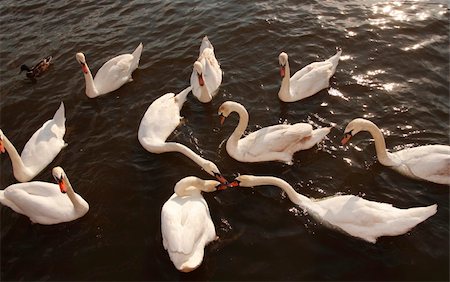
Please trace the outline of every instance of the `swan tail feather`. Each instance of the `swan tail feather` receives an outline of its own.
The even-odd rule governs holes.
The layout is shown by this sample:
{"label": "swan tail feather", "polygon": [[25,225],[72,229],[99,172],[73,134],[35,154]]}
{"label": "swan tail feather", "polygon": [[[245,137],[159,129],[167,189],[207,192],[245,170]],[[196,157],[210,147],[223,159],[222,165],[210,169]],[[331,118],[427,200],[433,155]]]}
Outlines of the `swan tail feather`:
{"label": "swan tail feather", "polygon": [[132,68],[131,68],[133,71],[138,67],[139,63],[143,48],[143,44],[141,42],[133,52],[132,54],[133,58]]}
{"label": "swan tail feather", "polygon": [[183,90],[178,94],[175,97],[176,102],[177,102],[180,108],[181,109],[183,105],[186,100],[188,94],[192,89],[191,85]]}
{"label": "swan tail feather", "polygon": [[64,104],[65,103],[61,102],[60,106],[54,115],[53,119],[56,124],[60,127],[64,126],[65,124],[65,111]]}
{"label": "swan tail feather", "polygon": [[339,49],[335,55],[331,57],[326,61],[328,61],[332,63],[332,69],[331,74],[332,76],[335,72],[340,59],[340,57],[342,53],[342,49],[339,48]]}
{"label": "swan tail feather", "polygon": [[202,40],[202,43],[201,43],[199,56],[201,56],[203,52],[206,48],[212,48],[210,49],[214,50],[214,47],[213,46],[206,35],[205,35]]}

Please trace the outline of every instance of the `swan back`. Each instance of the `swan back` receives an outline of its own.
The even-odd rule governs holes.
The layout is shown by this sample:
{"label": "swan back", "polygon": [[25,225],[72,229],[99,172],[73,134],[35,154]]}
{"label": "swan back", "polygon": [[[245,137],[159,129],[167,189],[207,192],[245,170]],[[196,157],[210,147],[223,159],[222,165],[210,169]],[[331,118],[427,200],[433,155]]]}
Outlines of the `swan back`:
{"label": "swan back", "polygon": [[60,106],[54,115],[53,119],[49,120],[43,124],[43,126],[35,132],[25,145],[21,154],[21,158],[25,166],[34,174],[33,177],[45,168],[58,154],[66,144],[63,139],[66,130],[65,125],[65,111],[63,102],[61,102]]}
{"label": "swan back", "polygon": [[148,108],[141,121],[138,132],[138,139],[143,147],[150,151],[149,145],[163,144],[166,140],[179,124],[181,119],[180,111],[185,101],[187,95],[192,87],[188,87],[175,96],[175,93],[168,93],[155,100]]}
{"label": "swan back", "polygon": [[215,228],[211,218],[208,205],[199,191],[214,191],[212,181],[206,181],[193,177],[187,177],[179,181],[176,185],[174,190],[180,192],[181,196],[175,192],[163,206],[161,212],[161,229],[163,240],[163,246],[168,251],[170,258],[177,269],[184,272],[188,272],[197,268],[203,260],[205,245],[216,239]]}

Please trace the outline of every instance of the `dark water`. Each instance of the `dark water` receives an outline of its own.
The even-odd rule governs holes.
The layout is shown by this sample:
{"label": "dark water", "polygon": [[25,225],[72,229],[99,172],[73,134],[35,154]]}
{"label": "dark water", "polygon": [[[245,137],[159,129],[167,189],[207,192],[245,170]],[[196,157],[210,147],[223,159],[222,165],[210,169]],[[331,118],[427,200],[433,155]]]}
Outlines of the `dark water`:
{"label": "dark water", "polygon": [[[20,151],[33,132],[52,116],[61,101],[65,102],[67,119],[65,141],[69,144],[35,180],[52,181],[50,166],[60,165],[65,169],[76,191],[90,203],[90,212],[75,222],[50,226],[31,225],[27,218],[1,206],[1,280],[272,280],[449,280],[449,187],[408,179],[376,162],[373,141],[367,133],[359,134],[348,147],[339,145],[344,127],[352,118],[365,117],[382,127],[389,148],[394,150],[422,144],[449,144],[449,11],[446,1],[169,1],[4,1],[0,1],[0,127]],[[299,210],[275,187],[245,188],[205,194],[220,239],[207,246],[202,266],[190,274],[181,274],[175,269],[162,245],[160,229],[160,209],[173,192],[174,183],[186,176],[210,177],[190,160],[177,153],[150,154],[141,147],[137,139],[139,122],[150,103],[167,92],[178,92],[187,86],[201,40],[206,33],[210,39],[225,75],[219,93],[210,104],[202,104],[190,95],[182,111],[185,122],[170,139],[187,145],[206,158],[214,161],[229,179],[235,174],[273,175],[283,178],[306,196],[320,198],[340,193],[360,195],[367,199],[389,203],[402,208],[438,204],[437,214],[402,236],[380,238],[376,244],[367,243],[322,226]],[[232,99],[245,105],[250,115],[249,130],[283,122],[308,122],[316,126],[335,126],[323,144],[310,150],[297,153],[293,167],[277,163],[248,164],[237,162],[228,156],[223,144],[237,123],[237,116],[231,116],[221,128],[216,114],[220,103]],[[315,60],[323,60],[334,54],[338,46],[344,52],[329,88],[308,99],[288,104],[280,102],[277,96],[279,85],[278,54],[285,50],[290,56],[290,67],[295,71]],[[84,78],[75,58],[75,52],[83,51],[94,73],[110,57],[133,50],[142,41],[145,48],[133,82],[105,96],[90,100],[84,93]],[[17,74],[22,63],[33,64],[46,55],[55,57],[51,69],[34,84]],[[6,154],[0,157],[1,189],[15,183],[9,158]]]}

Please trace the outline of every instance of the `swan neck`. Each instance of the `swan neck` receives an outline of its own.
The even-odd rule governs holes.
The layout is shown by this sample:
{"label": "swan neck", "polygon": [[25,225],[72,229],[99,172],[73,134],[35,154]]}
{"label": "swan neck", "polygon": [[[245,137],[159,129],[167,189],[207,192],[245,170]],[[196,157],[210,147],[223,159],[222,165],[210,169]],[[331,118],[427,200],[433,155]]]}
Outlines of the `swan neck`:
{"label": "swan neck", "polygon": [[238,140],[241,138],[245,131],[248,125],[249,120],[249,116],[247,110],[241,105],[236,105],[234,109],[233,109],[239,116],[239,120],[238,124],[230,137],[227,142],[227,146],[229,144],[228,143],[237,145]]}
{"label": "swan neck", "polygon": [[299,206],[304,209],[308,208],[311,201],[308,197],[304,196],[299,193],[297,193],[291,185],[285,181],[281,179],[273,177],[267,176],[263,176],[265,177],[255,177],[255,179],[253,183],[255,185],[273,185],[278,187],[285,191],[287,195],[291,201]]}
{"label": "swan neck", "polygon": [[200,96],[198,99],[202,102],[208,102],[212,100],[212,97],[208,91],[206,84],[204,84],[204,85],[200,87],[201,91]]}
{"label": "swan neck", "polygon": [[94,83],[94,80],[89,67],[85,62],[86,68],[88,72],[86,73],[83,72],[85,78],[86,90],[86,95],[91,98],[93,98],[99,95],[98,91]]}
{"label": "swan neck", "polygon": [[82,209],[83,207],[75,193],[72,186],[70,182],[66,176],[64,176],[63,181],[67,188],[67,195],[71,201],[74,206],[75,209]]}
{"label": "swan neck", "polygon": [[285,74],[282,80],[280,88],[278,95],[281,100],[290,100],[291,95],[290,90],[290,69],[289,62],[286,62],[285,69]]}
{"label": "swan neck", "polygon": [[386,147],[386,145],[384,137],[381,131],[374,123],[370,122],[368,124],[367,122],[366,130],[371,134],[374,139],[375,147],[378,160],[380,163],[386,166],[393,166],[398,165],[391,158],[388,153]]}
{"label": "swan neck", "polygon": [[3,141],[5,149],[8,153],[10,157],[13,169],[13,172],[16,179],[21,182],[25,182],[31,180],[29,171],[28,170],[24,164],[19,154],[14,146],[4,134],[3,137]]}
{"label": "swan neck", "polygon": [[214,176],[211,171],[207,168],[205,167],[205,163],[208,162],[208,161],[200,156],[184,145],[179,143],[173,142],[166,142],[164,145],[165,151],[169,152],[173,151],[181,153],[192,160],[193,161],[208,173]]}

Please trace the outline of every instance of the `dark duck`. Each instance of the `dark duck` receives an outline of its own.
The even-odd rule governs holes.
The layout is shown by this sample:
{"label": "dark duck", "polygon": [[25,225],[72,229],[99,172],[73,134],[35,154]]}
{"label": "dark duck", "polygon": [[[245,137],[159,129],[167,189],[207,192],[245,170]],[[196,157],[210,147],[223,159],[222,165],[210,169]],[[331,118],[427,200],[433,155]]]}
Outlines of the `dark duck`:
{"label": "dark duck", "polygon": [[20,74],[22,71],[26,71],[26,76],[30,79],[34,81],[35,81],[36,77],[38,77],[43,73],[48,70],[49,67],[52,60],[52,56],[48,56],[40,61],[35,66],[31,68],[24,64],[21,67]]}

